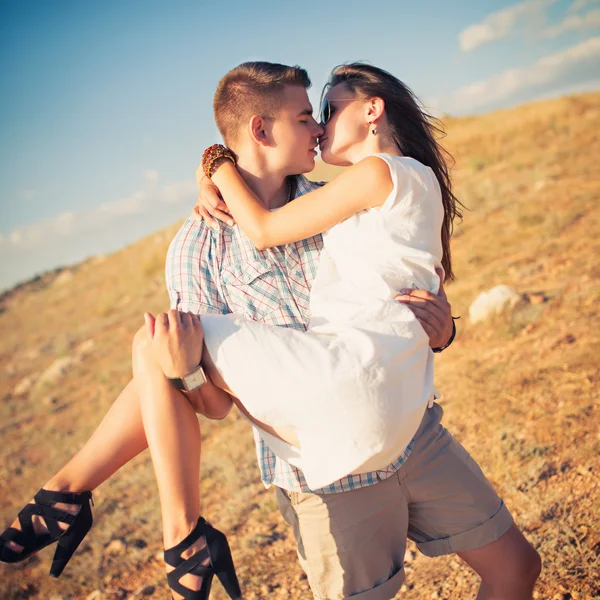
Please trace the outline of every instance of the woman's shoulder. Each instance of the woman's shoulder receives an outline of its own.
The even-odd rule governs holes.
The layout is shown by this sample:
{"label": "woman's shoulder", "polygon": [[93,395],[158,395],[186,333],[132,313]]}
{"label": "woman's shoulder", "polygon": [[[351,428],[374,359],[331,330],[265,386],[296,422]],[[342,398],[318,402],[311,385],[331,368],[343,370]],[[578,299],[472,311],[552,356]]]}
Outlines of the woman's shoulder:
{"label": "woman's shoulder", "polygon": [[380,154],[379,156],[388,162],[401,170],[411,174],[433,174],[432,169],[413,157],[388,154]]}
{"label": "woman's shoulder", "polygon": [[340,191],[350,196],[355,196],[368,199],[367,205],[361,205],[360,210],[380,205],[395,187],[395,177],[392,169],[375,155],[369,155],[349,167],[332,182],[331,186],[339,181],[339,186],[335,188],[336,193]]}
{"label": "woman's shoulder", "polygon": [[394,185],[394,189],[381,208],[385,212],[393,209],[402,212],[406,210],[422,210],[429,211],[435,209],[436,202],[431,202],[431,196],[439,197],[439,185],[432,169],[419,161],[411,157],[388,154],[379,154],[381,164],[387,163]]}
{"label": "woman's shoulder", "polygon": [[395,163],[399,177],[411,186],[416,186],[426,192],[439,191],[439,184],[434,172],[431,168],[414,158],[406,156],[394,156]]}
{"label": "woman's shoulder", "polygon": [[425,179],[429,179],[433,175],[433,171],[425,165],[412,157],[398,155],[387,153],[377,153],[365,157],[361,162],[364,166],[365,171],[369,170],[382,175],[389,171],[394,179],[396,176],[407,175],[421,181]]}

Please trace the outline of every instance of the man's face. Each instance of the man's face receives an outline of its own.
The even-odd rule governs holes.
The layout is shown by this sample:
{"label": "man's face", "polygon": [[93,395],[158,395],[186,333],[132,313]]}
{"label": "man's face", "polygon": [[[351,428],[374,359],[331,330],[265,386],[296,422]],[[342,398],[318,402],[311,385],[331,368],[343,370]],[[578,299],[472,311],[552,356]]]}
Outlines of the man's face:
{"label": "man's face", "polygon": [[316,149],[318,138],[323,132],[323,127],[315,121],[312,114],[313,110],[305,88],[295,85],[287,85],[284,89],[283,101],[279,112],[273,120],[271,128],[272,145],[270,149],[269,161],[271,168],[282,172],[287,175],[306,173],[312,171],[315,165]]}

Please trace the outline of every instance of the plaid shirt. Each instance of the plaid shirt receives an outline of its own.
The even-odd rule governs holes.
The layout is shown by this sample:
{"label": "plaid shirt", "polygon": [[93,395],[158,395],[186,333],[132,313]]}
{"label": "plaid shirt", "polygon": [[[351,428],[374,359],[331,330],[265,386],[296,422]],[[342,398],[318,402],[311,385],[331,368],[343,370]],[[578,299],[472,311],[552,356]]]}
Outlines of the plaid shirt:
{"label": "plaid shirt", "polygon": [[[290,244],[261,251],[257,250],[237,226],[230,227],[220,222],[218,230],[213,230],[202,221],[187,219],[172,241],[167,255],[166,276],[171,308],[197,314],[215,313],[220,314],[234,313],[255,320],[278,326],[289,327],[305,331],[309,320],[310,287],[316,274],[319,257],[323,244],[321,235]],[[320,490],[310,490],[302,472],[277,456],[263,440],[258,430],[254,428],[257,455],[263,483],[268,487],[273,484],[290,491],[322,493],[336,493],[372,485],[396,472],[409,455],[413,442],[396,461],[384,470],[358,475],[350,475]],[[298,176],[295,198],[322,185],[308,181],[304,176]]]}

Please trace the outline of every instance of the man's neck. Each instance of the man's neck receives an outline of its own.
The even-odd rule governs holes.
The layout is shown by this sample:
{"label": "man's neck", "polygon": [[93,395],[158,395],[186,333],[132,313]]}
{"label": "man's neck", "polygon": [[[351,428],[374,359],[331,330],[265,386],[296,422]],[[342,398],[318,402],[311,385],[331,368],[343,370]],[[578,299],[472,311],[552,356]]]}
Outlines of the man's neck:
{"label": "man's neck", "polygon": [[270,173],[266,169],[244,160],[240,158],[237,163],[238,171],[246,183],[259,198],[265,207],[269,209],[273,209],[278,208],[286,204],[289,199],[289,187],[287,179],[285,175],[280,173]]}

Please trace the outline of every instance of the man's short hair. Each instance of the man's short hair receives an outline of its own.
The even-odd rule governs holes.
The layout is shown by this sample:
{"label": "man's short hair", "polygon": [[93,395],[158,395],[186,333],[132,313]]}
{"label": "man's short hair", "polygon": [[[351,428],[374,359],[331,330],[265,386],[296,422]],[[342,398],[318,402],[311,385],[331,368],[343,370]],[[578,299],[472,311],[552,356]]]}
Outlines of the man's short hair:
{"label": "man's short hair", "polygon": [[254,114],[269,117],[275,117],[281,107],[285,85],[297,85],[306,88],[310,87],[311,82],[306,71],[298,66],[290,66],[274,63],[257,61],[243,63],[228,72],[220,81],[214,96],[213,109],[217,126],[227,146],[235,141],[240,130]]}

